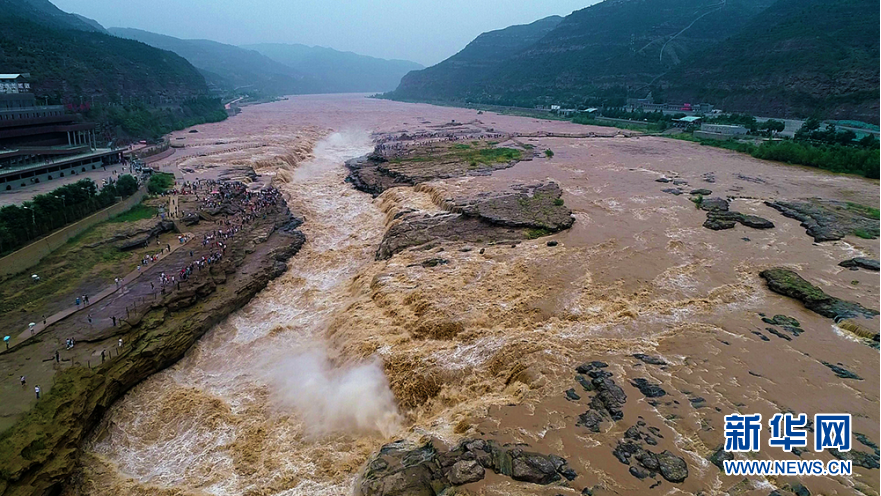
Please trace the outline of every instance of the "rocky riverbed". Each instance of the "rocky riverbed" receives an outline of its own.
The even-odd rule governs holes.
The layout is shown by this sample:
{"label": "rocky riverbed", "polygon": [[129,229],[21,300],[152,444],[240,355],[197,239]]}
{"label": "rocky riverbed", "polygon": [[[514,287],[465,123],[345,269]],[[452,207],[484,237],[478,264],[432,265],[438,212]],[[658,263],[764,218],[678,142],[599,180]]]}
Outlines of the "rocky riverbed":
{"label": "rocky riverbed", "polygon": [[[536,119],[343,96],[307,96],[248,108],[229,122],[200,126],[196,136],[179,133],[188,154],[166,162],[186,177],[209,177],[225,163],[252,164],[259,175],[273,176],[293,209],[302,215],[306,243],[282,276],[205,335],[180,362],[144,381],[109,409],[84,445],[82,463],[67,494],[294,495],[400,494],[404,490],[488,495],[725,494],[743,496],[878,493],[878,351],[866,343],[877,331],[878,276],[873,270],[838,265],[854,258],[878,260],[877,181],[778,164],[692,143]],[[853,414],[854,450],[846,453],[787,453],[765,447],[757,457],[771,459],[854,459],[855,476],[797,478],[727,477],[721,471],[723,437],[723,416],[734,412],[772,414],[787,411],[809,414],[831,411]],[[842,233],[839,239],[814,241],[810,219]],[[785,279],[793,290],[771,288],[761,273],[774,270]],[[383,156],[368,168],[344,163],[379,152]],[[767,203],[807,203],[789,216]],[[800,295],[836,314],[807,308]],[[838,320],[842,309],[866,309]],[[711,219],[724,229],[703,227]]]}

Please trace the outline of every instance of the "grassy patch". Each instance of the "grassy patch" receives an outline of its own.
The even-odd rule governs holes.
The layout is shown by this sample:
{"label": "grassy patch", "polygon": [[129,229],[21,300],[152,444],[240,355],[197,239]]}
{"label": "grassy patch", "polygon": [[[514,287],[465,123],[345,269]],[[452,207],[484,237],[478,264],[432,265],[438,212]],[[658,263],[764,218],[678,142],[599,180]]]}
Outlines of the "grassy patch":
{"label": "grassy patch", "polygon": [[854,229],[853,234],[858,237],[864,239],[874,239],[875,235],[872,233],[864,229]]}
{"label": "grassy patch", "polygon": [[157,208],[145,205],[143,203],[136,205],[129,210],[112,218],[107,222],[114,223],[131,222],[151,218],[156,216],[158,212]]}
{"label": "grassy patch", "polygon": [[874,208],[851,202],[847,202],[847,209],[854,212],[866,217],[878,220],[881,216],[881,212],[878,208]]}
{"label": "grassy patch", "polygon": [[531,240],[550,235],[551,233],[549,230],[541,228],[534,228],[527,230],[526,237]]}
{"label": "grassy patch", "polygon": [[147,185],[148,191],[151,194],[160,194],[172,188],[174,184],[174,175],[169,173],[153,173],[150,178]]}

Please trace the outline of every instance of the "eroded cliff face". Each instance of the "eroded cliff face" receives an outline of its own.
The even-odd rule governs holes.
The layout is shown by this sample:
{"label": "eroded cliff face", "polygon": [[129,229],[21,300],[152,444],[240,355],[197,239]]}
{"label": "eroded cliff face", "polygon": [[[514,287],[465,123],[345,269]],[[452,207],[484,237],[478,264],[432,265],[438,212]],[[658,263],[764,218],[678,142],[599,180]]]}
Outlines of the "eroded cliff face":
{"label": "eroded cliff face", "polygon": [[[78,346],[96,350],[90,362],[76,361],[58,373],[51,389],[17,424],[2,434],[0,448],[3,470],[0,480],[0,494],[14,496],[57,494],[65,487],[78,486],[68,479],[77,462],[82,442],[103,417],[108,408],[129,390],[146,378],[178,361],[202,335],[233,312],[246,304],[273,279],[285,272],[287,261],[297,253],[306,238],[297,228],[303,222],[291,213],[282,201],[263,218],[258,216],[233,238],[227,240],[223,260],[203,269],[180,289],[166,292],[156,300],[136,298],[125,306],[129,316],[117,326],[78,339]],[[33,354],[38,360],[41,346],[56,336],[81,335],[73,318],[60,322],[40,335],[36,342],[17,352]],[[149,278],[162,272],[174,274],[192,259],[183,247],[152,266],[144,277]],[[202,234],[217,228],[210,213],[199,225],[191,226],[192,231]],[[111,349],[109,360],[103,363],[98,349]],[[215,220],[226,218],[219,210]],[[116,347],[119,338],[125,346]]]}

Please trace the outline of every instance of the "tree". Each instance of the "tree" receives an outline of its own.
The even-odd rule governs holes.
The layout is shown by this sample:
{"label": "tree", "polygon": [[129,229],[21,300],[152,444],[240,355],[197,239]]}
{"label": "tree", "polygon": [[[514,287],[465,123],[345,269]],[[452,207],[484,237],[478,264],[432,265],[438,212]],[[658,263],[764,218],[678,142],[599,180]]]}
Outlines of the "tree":
{"label": "tree", "polygon": [[136,179],[131,175],[125,174],[118,179],[116,183],[116,191],[119,195],[123,197],[127,197],[135,193],[138,188],[138,184]]}

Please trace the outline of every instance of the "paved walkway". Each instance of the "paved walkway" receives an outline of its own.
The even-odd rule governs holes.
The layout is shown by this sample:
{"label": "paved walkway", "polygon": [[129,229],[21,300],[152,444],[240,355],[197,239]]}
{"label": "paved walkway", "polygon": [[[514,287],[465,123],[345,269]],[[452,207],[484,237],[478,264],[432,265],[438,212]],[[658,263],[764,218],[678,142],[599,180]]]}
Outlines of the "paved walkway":
{"label": "paved walkway", "polygon": [[[121,279],[118,286],[110,287],[94,295],[89,295],[90,302],[89,305],[81,304],[79,307],[73,306],[47,317],[44,325],[42,321],[36,322],[33,328],[29,328],[17,336],[11,336],[10,340],[8,344],[10,348],[25,341],[30,338],[38,335],[47,328],[53,324],[66,318],[78,312],[93,306],[102,300],[121,290],[124,291],[126,286],[138,278],[145,270],[140,270],[136,269]],[[157,262],[163,259],[179,248],[186,246],[193,237],[191,233],[186,233],[187,242],[171,245],[171,250],[161,253]],[[74,300],[77,296],[71,296]],[[2,352],[6,351],[5,347]]]}

